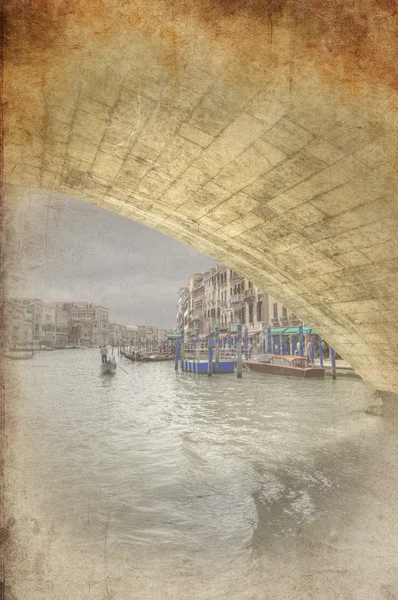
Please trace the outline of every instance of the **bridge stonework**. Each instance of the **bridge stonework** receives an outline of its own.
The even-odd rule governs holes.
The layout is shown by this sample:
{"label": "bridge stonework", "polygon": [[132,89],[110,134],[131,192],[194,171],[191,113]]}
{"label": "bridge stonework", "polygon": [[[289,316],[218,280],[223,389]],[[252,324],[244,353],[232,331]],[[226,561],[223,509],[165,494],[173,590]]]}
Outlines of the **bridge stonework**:
{"label": "bridge stonework", "polygon": [[398,392],[397,90],[396,19],[393,2],[372,0],[337,1],[309,0],[264,2],[260,1],[172,0],[46,0],[21,2],[9,0],[5,3],[4,64],[4,174],[6,205],[11,206],[28,187],[54,191],[101,206],[179,239],[227,264],[284,303],[321,334],[373,387]]}

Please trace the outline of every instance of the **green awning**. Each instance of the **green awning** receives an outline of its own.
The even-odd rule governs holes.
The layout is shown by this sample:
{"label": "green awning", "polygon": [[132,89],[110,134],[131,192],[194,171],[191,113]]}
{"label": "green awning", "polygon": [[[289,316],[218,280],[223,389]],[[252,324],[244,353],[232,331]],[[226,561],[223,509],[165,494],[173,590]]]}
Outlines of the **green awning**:
{"label": "green awning", "polygon": [[[299,333],[299,328],[297,327],[291,327],[285,328],[279,327],[281,328],[271,328],[271,335],[298,335]],[[304,328],[303,326],[303,334],[308,335],[317,335],[317,332],[310,328],[309,326],[305,326]],[[266,334],[268,330],[267,329],[263,331]]]}
{"label": "green awning", "polygon": [[317,335],[317,332],[312,329],[309,327],[304,327],[303,329],[303,333],[309,335]]}
{"label": "green awning", "polygon": [[179,339],[182,337],[181,334],[165,334],[164,338],[172,340]]}
{"label": "green awning", "polygon": [[286,328],[284,327],[280,327],[278,328],[271,328],[271,335],[279,335],[283,334]]}
{"label": "green awning", "polygon": [[285,329],[285,335],[297,335],[299,330],[298,331],[298,327],[287,327],[289,328]]}
{"label": "green awning", "polygon": [[[297,327],[291,327],[284,330],[284,335],[298,335],[299,333],[299,328]],[[303,327],[303,334],[308,335],[317,335],[317,334],[314,330],[307,326]]]}

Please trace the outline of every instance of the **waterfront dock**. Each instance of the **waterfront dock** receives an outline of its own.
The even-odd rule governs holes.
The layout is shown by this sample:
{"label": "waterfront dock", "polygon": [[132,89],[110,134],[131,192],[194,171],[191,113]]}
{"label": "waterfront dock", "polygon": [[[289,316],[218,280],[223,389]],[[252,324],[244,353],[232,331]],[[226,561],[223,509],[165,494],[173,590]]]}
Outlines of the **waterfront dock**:
{"label": "waterfront dock", "polygon": [[[355,378],[362,379],[354,370],[349,363],[342,359],[336,359],[335,362],[336,373],[340,376],[352,377]],[[332,366],[330,358],[323,358],[323,365],[326,370],[326,375],[332,375]],[[320,366],[320,359],[315,359],[314,363],[316,366]]]}

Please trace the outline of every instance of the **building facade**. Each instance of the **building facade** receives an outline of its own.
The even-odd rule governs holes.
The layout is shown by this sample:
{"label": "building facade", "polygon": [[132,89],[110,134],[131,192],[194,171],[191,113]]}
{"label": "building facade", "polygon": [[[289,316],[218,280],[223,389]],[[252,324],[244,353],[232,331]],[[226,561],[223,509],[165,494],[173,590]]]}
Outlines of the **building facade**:
{"label": "building facade", "polygon": [[272,327],[295,326],[299,324],[299,318],[287,308],[263,290],[255,286],[248,280],[225,266],[220,264],[201,274],[196,274],[191,277],[187,285],[179,290],[177,305],[177,332],[184,330],[185,335],[189,337],[194,335],[197,328],[202,335],[214,333],[215,329],[236,331],[238,323],[248,328],[249,333],[253,335],[260,334],[265,328]]}
{"label": "building facade", "polygon": [[122,346],[128,343],[127,329],[125,325],[114,323],[109,324],[109,344],[115,346]]}
{"label": "building facade", "polygon": [[[39,299],[22,298],[24,299],[13,299],[6,302],[6,326],[7,344],[14,346],[22,344],[36,348],[41,346],[56,347],[57,341],[57,310],[53,305],[45,303]],[[62,315],[60,315],[60,329],[62,321]],[[19,319],[19,325],[16,323]]]}
{"label": "building facade", "polygon": [[68,322],[68,328],[69,332],[68,343],[76,345],[90,345],[94,346],[107,345],[109,342],[110,331],[109,322],[109,309],[102,306],[91,303],[83,302],[55,302],[50,305],[66,313]]}
{"label": "building facade", "polygon": [[16,300],[11,302],[6,303],[4,312],[5,324],[5,344],[7,349],[18,349],[33,348],[34,313],[33,315],[33,307]]}
{"label": "building facade", "polygon": [[70,321],[68,312],[60,308],[55,308],[55,347],[62,348],[68,345],[69,339],[69,333]]}
{"label": "building facade", "polygon": [[136,351],[148,352],[162,350],[168,343],[165,335],[173,332],[171,330],[149,325],[130,325],[126,327],[126,336],[124,345],[128,345],[132,349]]}

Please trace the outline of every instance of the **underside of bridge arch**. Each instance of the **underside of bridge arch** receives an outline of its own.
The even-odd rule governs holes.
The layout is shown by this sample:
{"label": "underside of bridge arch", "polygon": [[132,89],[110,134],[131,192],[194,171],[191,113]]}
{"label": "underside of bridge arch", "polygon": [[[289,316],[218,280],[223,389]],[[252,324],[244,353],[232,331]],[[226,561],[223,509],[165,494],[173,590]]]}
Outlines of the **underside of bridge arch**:
{"label": "underside of bridge arch", "polygon": [[228,0],[150,0],[28,0],[24,2],[9,0],[5,3],[4,62],[4,178],[6,198],[17,203],[20,192],[30,187],[51,190],[93,203],[148,225],[185,242],[229,265],[278,298],[321,334],[374,388],[398,391],[398,288],[397,117],[398,60],[395,54],[397,25],[394,3],[387,0],[324,1],[320,0]]}

